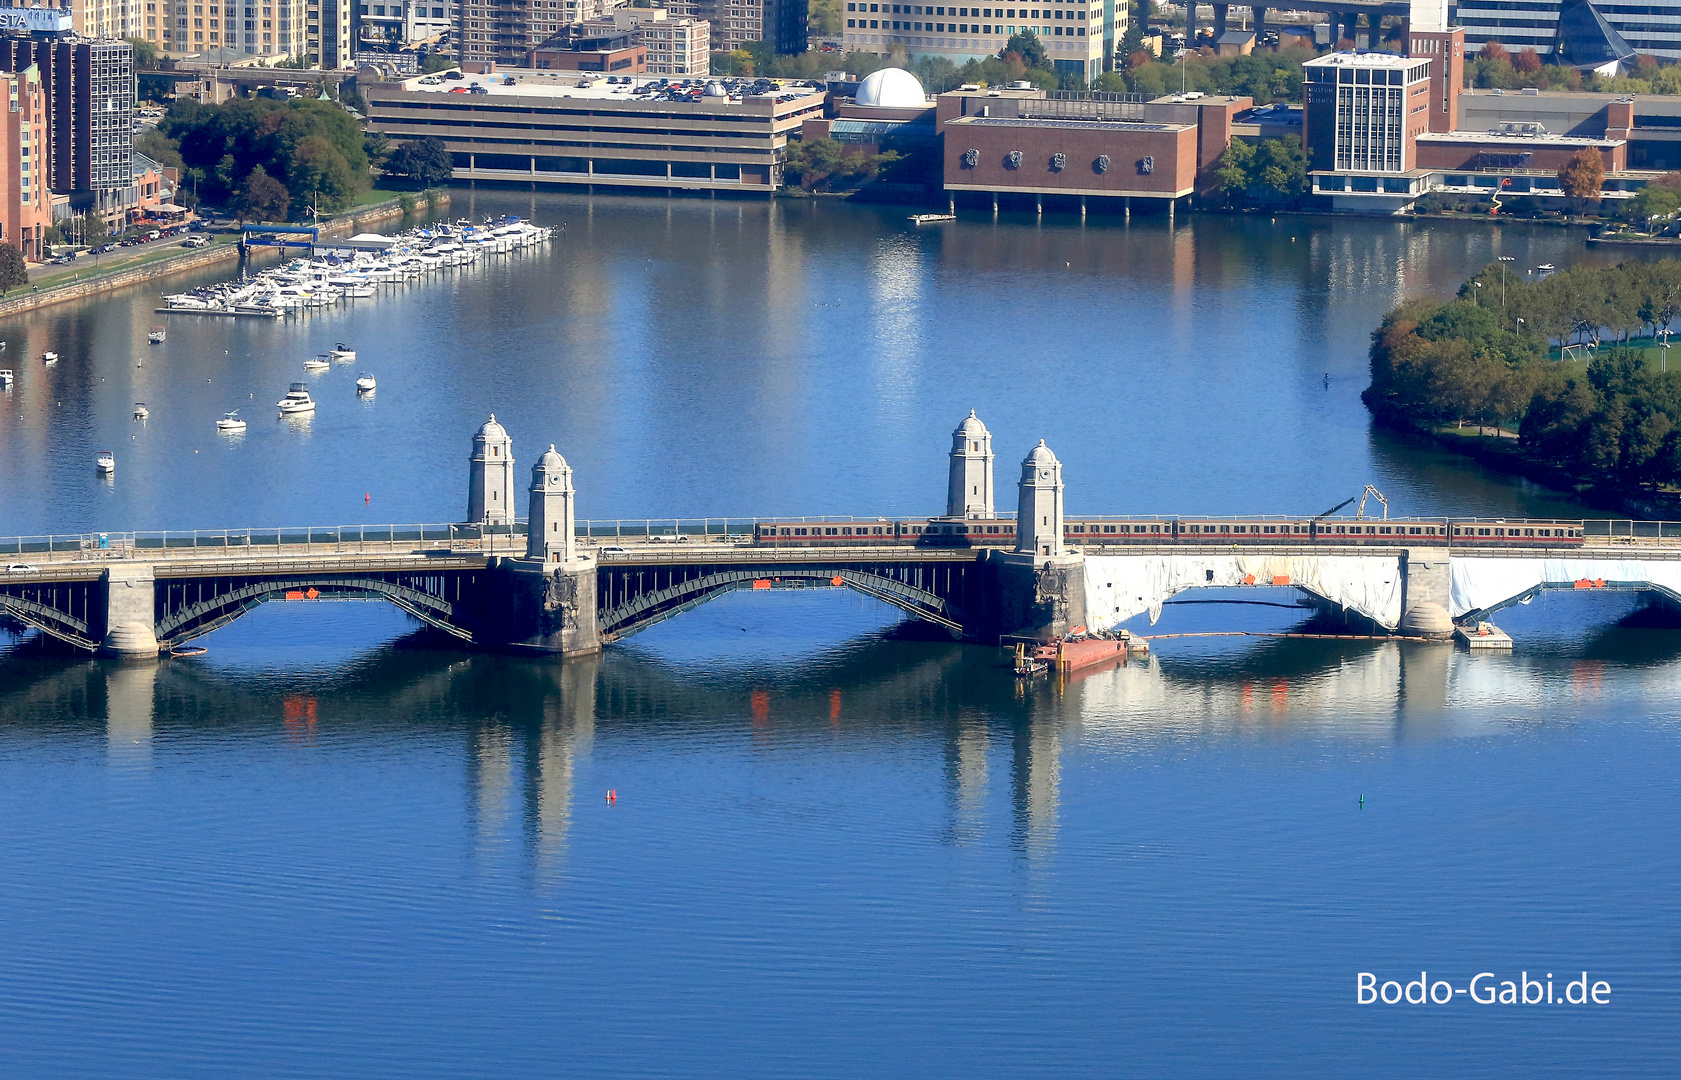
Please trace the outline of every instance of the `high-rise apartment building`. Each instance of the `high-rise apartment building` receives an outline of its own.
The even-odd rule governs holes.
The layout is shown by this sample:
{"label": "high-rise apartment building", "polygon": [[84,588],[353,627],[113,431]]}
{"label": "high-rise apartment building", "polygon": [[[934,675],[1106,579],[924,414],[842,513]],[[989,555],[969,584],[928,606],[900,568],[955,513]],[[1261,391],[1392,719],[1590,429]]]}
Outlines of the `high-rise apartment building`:
{"label": "high-rise apartment building", "polygon": [[797,54],[807,51],[808,0],[690,0],[685,4],[667,4],[673,14],[688,14],[705,19],[711,24],[713,50],[730,51],[750,42],[763,40],[770,43],[777,54]]}
{"label": "high-rise apartment building", "polygon": [[342,69],[354,66],[352,60],[354,45],[352,31],[354,0],[305,0],[305,50],[322,70]]}
{"label": "high-rise apartment building", "polygon": [[52,209],[48,178],[48,135],[47,102],[37,67],[31,66],[20,72],[0,74],[0,92],[5,94],[6,110],[0,117],[0,241],[18,247],[29,261],[42,261],[44,232],[51,223]]}
{"label": "high-rise apartment building", "polygon": [[[674,16],[664,8],[636,8],[624,6],[599,19],[588,20],[569,28],[575,35],[572,40],[606,39],[616,35],[625,36],[643,53],[643,66],[637,72],[654,75],[699,76],[708,74],[710,69],[710,30],[706,21],[687,16]],[[550,47],[567,39],[568,34],[564,33],[546,43]],[[547,63],[540,61],[532,66],[545,67]]]}
{"label": "high-rise apartment building", "polygon": [[356,38],[360,47],[370,49],[390,49],[425,42],[434,42],[454,29],[458,12],[457,0],[358,0],[355,19]]}
{"label": "high-rise apartment building", "polygon": [[530,50],[560,31],[564,26],[602,17],[620,5],[623,0],[461,0],[457,16],[458,55],[463,62],[497,62],[522,65]]}
{"label": "high-rise apartment building", "polygon": [[76,0],[70,5],[74,32],[83,37],[119,39],[142,36],[142,0]]}
{"label": "high-rise apartment building", "polygon": [[165,24],[162,28],[162,47],[172,55],[182,55],[220,49],[233,49],[261,56],[287,57],[308,53],[307,17],[311,6],[304,0],[266,0],[233,4],[217,2],[186,2],[160,3]]}
{"label": "high-rise apartment building", "polygon": [[1040,0],[1046,7],[966,7],[856,2],[849,0],[844,5],[843,50],[888,54],[898,47],[913,56],[943,56],[960,66],[970,60],[996,56],[1014,34],[1033,32],[1046,50],[1048,58],[1057,74],[1081,75],[1088,83],[1101,74],[1126,26],[1126,5],[1112,5],[1101,0]]}
{"label": "high-rise apartment building", "polygon": [[36,66],[50,120],[48,155],[49,187],[56,192],[70,194],[93,192],[95,207],[104,210],[120,205],[132,183],[132,156],[134,109],[133,48],[124,41],[47,40],[23,37],[0,37],[0,71],[19,73]]}

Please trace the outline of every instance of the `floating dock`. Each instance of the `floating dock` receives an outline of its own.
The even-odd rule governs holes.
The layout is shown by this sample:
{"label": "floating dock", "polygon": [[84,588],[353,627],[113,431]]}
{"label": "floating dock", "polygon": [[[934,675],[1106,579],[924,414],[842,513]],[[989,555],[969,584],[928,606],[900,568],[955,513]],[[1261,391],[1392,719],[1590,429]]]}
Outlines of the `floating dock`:
{"label": "floating dock", "polygon": [[1513,639],[1491,623],[1479,622],[1471,626],[1456,626],[1454,633],[1454,639],[1472,651],[1511,651],[1514,646]]}

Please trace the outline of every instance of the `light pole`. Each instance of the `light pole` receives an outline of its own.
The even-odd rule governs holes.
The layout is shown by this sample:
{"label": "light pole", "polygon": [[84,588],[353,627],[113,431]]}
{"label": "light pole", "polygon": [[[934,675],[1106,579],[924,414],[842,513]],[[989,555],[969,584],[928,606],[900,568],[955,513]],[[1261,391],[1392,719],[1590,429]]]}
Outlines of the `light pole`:
{"label": "light pole", "polygon": [[1501,282],[1502,308],[1504,312],[1506,304],[1505,293],[1505,278],[1506,264],[1515,262],[1515,257],[1500,256],[1497,261],[1501,264]]}
{"label": "light pole", "polygon": [[1480,290],[1483,286],[1483,283],[1479,281],[1473,281],[1474,288],[1473,295],[1475,306],[1480,307]]}

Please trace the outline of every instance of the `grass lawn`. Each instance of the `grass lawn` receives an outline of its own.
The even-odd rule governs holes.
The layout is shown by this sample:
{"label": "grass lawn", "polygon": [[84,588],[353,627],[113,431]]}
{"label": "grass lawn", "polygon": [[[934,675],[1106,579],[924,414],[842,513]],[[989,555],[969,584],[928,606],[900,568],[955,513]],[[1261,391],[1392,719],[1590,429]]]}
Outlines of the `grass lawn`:
{"label": "grass lawn", "polygon": [[[46,288],[77,282],[154,262],[194,250],[183,248],[178,241],[146,249],[124,249],[96,256],[86,254],[67,266],[50,264],[30,270],[30,285]],[[197,251],[237,244],[238,234],[223,234],[212,236],[210,245]]]}

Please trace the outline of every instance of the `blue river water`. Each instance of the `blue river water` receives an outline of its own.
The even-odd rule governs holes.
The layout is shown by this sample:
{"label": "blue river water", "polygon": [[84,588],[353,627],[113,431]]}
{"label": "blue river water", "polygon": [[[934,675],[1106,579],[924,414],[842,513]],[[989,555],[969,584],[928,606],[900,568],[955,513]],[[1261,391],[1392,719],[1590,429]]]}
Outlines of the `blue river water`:
{"label": "blue river water", "polygon": [[[1681,807],[1676,777],[1681,634],[1623,595],[1553,596],[1501,614],[1516,652],[1486,657],[1413,643],[1222,638],[1160,640],[1150,658],[1062,683],[1019,685],[998,653],[897,624],[894,611],[842,590],[733,594],[585,660],[558,663],[449,650],[394,609],[364,604],[272,604],[206,638],[206,657],[137,665],[74,657],[0,635],[0,1074],[20,1077],[1591,1076],[1670,1077],[1681,1051]],[[1001,490],[1040,437],[1062,457],[1073,512],[1319,512],[1374,482],[1398,513],[1583,514],[1565,498],[1372,431],[1359,402],[1369,330],[1401,296],[1447,292],[1498,253],[1526,268],[1596,259],[1565,229],[1197,216],[1180,226],[987,217],[916,232],[898,213],[815,201],[771,204],[458,191],[454,214],[519,212],[566,229],[550,247],[321,314],[271,323],[172,320],[165,345],[146,347],[157,286],[0,323],[19,385],[0,401],[0,534],[451,520],[463,515],[468,438],[494,410],[525,464],[553,441],[575,468],[588,518],[926,512],[940,506],[950,428],[973,407],[995,432]],[[1606,1005],[1357,1004],[1356,981],[1553,980],[1556,1001],[1581,973],[1609,985]],[[1153,632],[1286,629],[1299,612],[1255,605],[1170,605]],[[310,355],[342,339],[360,359],[309,381],[322,406],[307,426],[275,421],[272,405]],[[212,423],[233,407],[252,421],[242,440],[218,437]],[[380,379],[373,401],[357,401],[350,382],[364,368]],[[114,481],[93,475],[97,449],[119,454]]]}

